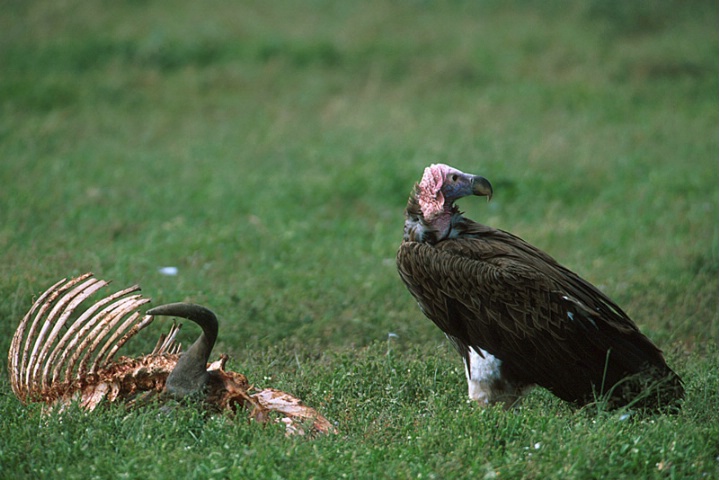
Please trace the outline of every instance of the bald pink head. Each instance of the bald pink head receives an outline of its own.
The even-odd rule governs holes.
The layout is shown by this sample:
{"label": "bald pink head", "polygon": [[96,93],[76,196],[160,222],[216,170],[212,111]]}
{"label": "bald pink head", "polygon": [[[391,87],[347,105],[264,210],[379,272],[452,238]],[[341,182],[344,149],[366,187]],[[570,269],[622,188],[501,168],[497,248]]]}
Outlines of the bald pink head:
{"label": "bald pink head", "polygon": [[492,185],[483,177],[467,174],[445,164],[432,164],[424,170],[423,178],[418,185],[417,199],[425,220],[431,221],[440,214],[451,206],[454,201],[468,195],[483,195],[492,198]]}

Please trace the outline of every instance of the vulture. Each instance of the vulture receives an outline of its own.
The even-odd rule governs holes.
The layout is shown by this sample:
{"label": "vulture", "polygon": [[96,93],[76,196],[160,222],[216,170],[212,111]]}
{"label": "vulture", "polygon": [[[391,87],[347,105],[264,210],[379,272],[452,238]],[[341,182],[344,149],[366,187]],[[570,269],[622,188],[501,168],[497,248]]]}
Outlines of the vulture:
{"label": "vulture", "polygon": [[[75,402],[88,411],[93,411],[104,402],[124,401],[132,407],[145,405],[154,399],[160,402],[174,401],[177,405],[186,405],[188,400],[193,400],[209,411],[234,413],[240,410],[248,410],[251,419],[262,423],[272,420],[284,424],[287,435],[311,433],[336,433],[335,429],[326,418],[291,395],[271,388],[255,389],[243,374],[224,370],[228,355],[221,355],[217,361],[207,364],[218,335],[218,322],[214,312],[202,306],[186,303],[174,303],[155,307],[142,315],[137,309],[151,301],[138,293],[140,288],[136,285],[92,301],[91,296],[109,284],[87,273],[70,280],[60,280],[39,296],[20,323],[12,339],[8,357],[8,368],[12,390],[22,403],[39,402],[60,410]],[[152,353],[143,356],[114,358],[118,351],[128,341],[153,322],[155,316],[171,316],[188,319],[200,326],[202,333],[184,353],[176,339],[181,325],[173,324],[168,334],[161,335]]]}
{"label": "vulture", "polygon": [[445,164],[433,164],[425,169],[421,181],[414,186],[407,203],[403,238],[396,259],[399,275],[425,315],[443,331],[463,359],[470,398],[482,405],[499,404],[509,408],[534,386],[541,386],[567,402],[580,406],[601,402],[609,408],[623,407],[652,410],[677,408],[684,393],[682,381],[667,365],[660,350],[638,328],[622,309],[597,288],[539,249],[510,233],[475,222],[465,217],[455,204],[458,199],[471,195],[492,197],[493,188],[485,177],[467,174]]}

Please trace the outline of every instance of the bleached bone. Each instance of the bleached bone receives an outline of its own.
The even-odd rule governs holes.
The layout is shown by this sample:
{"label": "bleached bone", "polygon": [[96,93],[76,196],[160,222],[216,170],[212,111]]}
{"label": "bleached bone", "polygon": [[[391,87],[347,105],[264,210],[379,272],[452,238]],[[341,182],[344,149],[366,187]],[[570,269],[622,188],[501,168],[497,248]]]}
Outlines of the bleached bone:
{"label": "bleached bone", "polygon": [[221,354],[220,359],[208,365],[207,360],[216,338],[197,314],[206,315],[216,322],[214,314],[203,307],[186,304],[169,304],[152,309],[157,314],[188,318],[203,327],[203,333],[186,353],[187,357],[179,363],[181,347],[175,340],[181,325],[173,324],[168,333],[161,336],[150,354],[133,358],[124,357],[114,358],[120,348],[154,320],[154,315],[138,313],[138,309],[150,301],[139,294],[140,287],[135,285],[93,301],[91,297],[109,284],[88,273],[69,280],[64,279],[54,284],[37,299],[20,323],[13,337],[8,355],[8,367],[12,390],[23,403],[41,402],[61,410],[74,401],[90,412],[103,402],[127,401],[129,405],[138,405],[149,396],[161,401],[178,396],[176,388],[171,396],[166,387],[168,376],[181,380],[195,378],[187,372],[206,372],[197,383],[189,382],[189,393],[200,398],[202,404],[214,411],[250,410],[250,418],[260,422],[267,422],[274,411],[282,416],[274,421],[285,424],[287,434],[304,434],[308,425],[317,433],[336,433],[335,429],[328,420],[293,396],[270,388],[251,393],[254,389],[243,374],[223,370],[228,358]]}

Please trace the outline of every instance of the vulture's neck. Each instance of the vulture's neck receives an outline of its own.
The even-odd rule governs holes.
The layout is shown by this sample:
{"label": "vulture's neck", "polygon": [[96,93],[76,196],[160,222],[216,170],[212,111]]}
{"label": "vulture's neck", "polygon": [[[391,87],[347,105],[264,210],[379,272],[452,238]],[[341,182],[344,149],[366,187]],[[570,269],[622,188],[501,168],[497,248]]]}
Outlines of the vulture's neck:
{"label": "vulture's neck", "polygon": [[446,204],[442,211],[436,213],[432,218],[428,219],[424,216],[417,197],[417,188],[416,186],[409,198],[405,212],[404,241],[434,244],[446,239],[452,238],[456,238],[462,230],[461,224],[467,221],[456,206],[452,204]]}

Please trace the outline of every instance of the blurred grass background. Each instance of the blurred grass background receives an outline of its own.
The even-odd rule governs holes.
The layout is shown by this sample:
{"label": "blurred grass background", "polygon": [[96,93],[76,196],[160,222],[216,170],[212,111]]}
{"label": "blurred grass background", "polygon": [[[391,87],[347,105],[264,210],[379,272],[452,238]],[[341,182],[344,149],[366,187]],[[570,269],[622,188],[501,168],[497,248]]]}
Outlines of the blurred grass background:
{"label": "blurred grass background", "polygon": [[[60,278],[91,271],[117,288],[139,282],[154,304],[184,300],[205,304],[220,315],[221,329],[217,352],[231,353],[235,367],[252,378],[274,378],[278,385],[323,405],[345,428],[382,413],[383,380],[372,367],[395,351],[393,370],[412,370],[436,355],[450,411],[464,408],[464,374],[438,329],[421,314],[395,273],[394,254],[401,240],[405,198],[427,164],[441,162],[490,178],[497,194],[490,204],[470,199],[459,203],[471,218],[519,234],[600,287],[625,308],[690,383],[691,413],[715,407],[718,272],[717,185],[717,5],[705,0],[538,2],[529,0],[469,2],[461,1],[156,2],[147,0],[81,2],[69,1],[3,2],[0,29],[0,351],[7,351],[12,333],[35,296]],[[437,388],[408,373],[407,382],[420,382],[404,397],[409,404]],[[355,361],[365,383],[344,384],[334,375]],[[4,413],[16,417],[21,410],[3,377]],[[494,460],[509,474],[519,472],[509,439],[509,453]],[[355,410],[353,394],[364,389],[373,392],[363,410]],[[563,457],[559,454],[529,472],[545,476]],[[156,340],[150,333],[127,346],[146,352]],[[437,472],[439,464],[417,470],[397,468],[395,475]],[[711,464],[712,453],[684,450],[687,459],[693,455]],[[409,413],[401,410],[386,422],[404,424]],[[158,273],[163,266],[178,267],[177,277]],[[538,392],[538,413],[552,399]],[[674,475],[692,470],[674,459]],[[589,451],[600,447],[592,438],[583,446]],[[188,327],[183,334],[189,342],[197,332]],[[716,451],[716,428],[708,444]],[[369,477],[374,470],[357,460]],[[708,445],[705,436],[692,445]]]}

